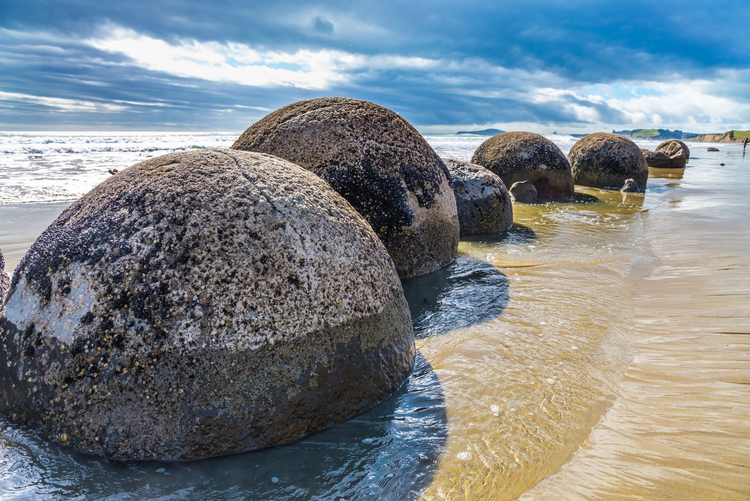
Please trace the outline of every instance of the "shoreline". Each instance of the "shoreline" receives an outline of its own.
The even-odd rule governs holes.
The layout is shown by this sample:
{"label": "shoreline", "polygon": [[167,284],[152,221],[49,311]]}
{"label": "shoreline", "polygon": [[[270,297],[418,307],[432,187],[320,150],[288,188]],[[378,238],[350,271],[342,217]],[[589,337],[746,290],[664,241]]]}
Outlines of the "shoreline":
{"label": "shoreline", "polygon": [[5,272],[12,277],[15,269],[29,248],[52,222],[69,206],[74,202],[24,203],[0,204],[0,245],[6,264]]}

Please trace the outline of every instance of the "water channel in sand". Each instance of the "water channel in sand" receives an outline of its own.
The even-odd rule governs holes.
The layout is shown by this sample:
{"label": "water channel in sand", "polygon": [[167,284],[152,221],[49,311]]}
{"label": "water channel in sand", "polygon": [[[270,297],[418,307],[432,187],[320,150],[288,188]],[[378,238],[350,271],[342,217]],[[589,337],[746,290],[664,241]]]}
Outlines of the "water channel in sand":
{"label": "water channel in sand", "polygon": [[[0,421],[0,491],[7,497],[47,496],[116,497],[299,499],[515,499],[747,499],[750,494],[750,225],[750,207],[745,196],[750,186],[750,157],[743,159],[740,145],[721,145],[720,153],[705,153],[705,145],[695,145],[688,169],[652,170],[646,195],[580,188],[573,202],[515,206],[514,228],[505,234],[464,239],[455,265],[436,273],[404,282],[421,354],[418,369],[400,392],[380,406],[348,422],[288,446],[248,454],[188,463],[113,463],[75,454],[50,443],[34,433]],[[468,159],[481,138],[428,138],[440,155]],[[28,223],[17,223],[19,230],[0,230],[0,249],[30,243]],[[19,221],[18,205],[0,205],[0,221]],[[573,142],[566,138],[557,141],[566,153]]]}

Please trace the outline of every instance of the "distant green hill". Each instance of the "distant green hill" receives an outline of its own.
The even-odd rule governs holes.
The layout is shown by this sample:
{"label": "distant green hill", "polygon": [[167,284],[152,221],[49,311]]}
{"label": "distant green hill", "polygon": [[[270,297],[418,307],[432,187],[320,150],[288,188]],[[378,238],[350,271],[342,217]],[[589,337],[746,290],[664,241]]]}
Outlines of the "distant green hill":
{"label": "distant green hill", "polygon": [[475,135],[488,136],[492,136],[503,133],[504,131],[497,129],[482,129],[484,130],[468,131],[459,131],[455,133],[458,135]]}
{"label": "distant green hill", "polygon": [[651,139],[656,140],[679,139],[688,139],[699,135],[695,133],[687,133],[679,130],[659,129],[635,129],[633,130],[629,130],[613,131],[613,133],[628,136],[637,139]]}

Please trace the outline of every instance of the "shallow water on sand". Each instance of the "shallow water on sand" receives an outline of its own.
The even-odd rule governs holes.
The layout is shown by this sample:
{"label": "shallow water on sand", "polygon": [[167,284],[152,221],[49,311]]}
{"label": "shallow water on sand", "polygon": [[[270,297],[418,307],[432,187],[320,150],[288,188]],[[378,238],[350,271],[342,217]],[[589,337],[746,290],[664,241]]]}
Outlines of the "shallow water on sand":
{"label": "shallow water on sand", "polygon": [[[741,156],[741,146],[721,144],[719,153],[705,153],[705,145],[691,144],[692,156],[688,169],[652,169],[646,195],[579,188],[574,201],[514,206],[514,227],[505,234],[464,239],[455,264],[437,273],[404,281],[421,356],[417,371],[395,396],[360,417],[287,446],[224,458],[186,463],[113,463],[78,454],[49,443],[34,432],[0,422],[0,494],[21,499],[36,493],[50,497],[317,499],[554,499],[747,499],[750,494],[750,248],[748,191],[750,159]],[[11,262],[36,235],[29,225],[65,207],[28,206],[32,215],[22,216],[24,204],[0,205],[0,221],[16,221],[14,229],[0,229],[0,249],[14,249]],[[430,137],[438,154],[467,160],[484,138]],[[574,142],[567,136],[552,137],[566,152]]]}

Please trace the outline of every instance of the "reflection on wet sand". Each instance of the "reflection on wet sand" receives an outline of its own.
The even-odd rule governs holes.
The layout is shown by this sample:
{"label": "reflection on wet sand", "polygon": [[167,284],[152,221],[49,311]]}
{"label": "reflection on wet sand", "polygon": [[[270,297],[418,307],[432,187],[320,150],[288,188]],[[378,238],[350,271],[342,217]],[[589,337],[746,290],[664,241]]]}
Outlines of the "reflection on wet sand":
{"label": "reflection on wet sand", "polygon": [[644,233],[659,261],[653,271],[633,288],[634,314],[633,362],[624,377],[617,401],[578,452],[559,471],[521,499],[649,499],[672,500],[747,500],[750,493],[750,345],[750,233],[741,230],[750,216],[750,208],[745,199],[750,183],[737,163],[727,170],[697,161],[673,197],[655,200],[644,220]]}
{"label": "reflection on wet sand", "polygon": [[[498,318],[419,340],[418,347],[432,363],[441,381],[447,405],[449,431],[447,447],[434,480],[423,497],[427,499],[514,499],[555,470],[576,448],[612,402],[620,378],[629,360],[628,342],[632,328],[632,305],[626,285],[635,265],[631,258],[638,239],[637,209],[621,202],[619,191],[579,195],[574,201],[527,205],[515,204],[517,226],[535,238],[476,238],[461,243],[459,253],[492,264],[510,280],[508,304]],[[575,214],[585,209],[593,214]]]}
{"label": "reflection on wet sand", "polygon": [[649,167],[649,179],[673,179],[680,180],[684,178],[686,168],[661,168]]}

